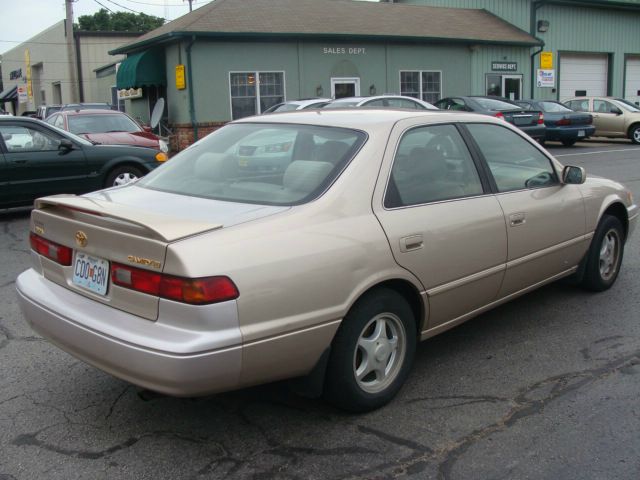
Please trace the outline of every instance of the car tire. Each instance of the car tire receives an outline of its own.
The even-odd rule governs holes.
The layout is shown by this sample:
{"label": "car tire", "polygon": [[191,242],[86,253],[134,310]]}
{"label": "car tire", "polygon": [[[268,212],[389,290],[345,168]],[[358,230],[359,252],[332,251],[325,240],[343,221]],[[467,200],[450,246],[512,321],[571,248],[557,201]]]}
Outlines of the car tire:
{"label": "car tire", "polygon": [[333,341],[324,384],[324,396],[327,401],[340,408],[353,412],[365,412],[381,407],[389,402],[398,392],[408,376],[415,355],[416,343],[416,321],[413,311],[405,298],[394,290],[383,288],[378,288],[367,293],[354,305],[344,319]]}
{"label": "car tire", "polygon": [[124,185],[132,181],[142,177],[144,174],[139,168],[132,166],[120,166],[122,167],[117,167],[110,171],[106,178],[105,183],[105,188]]}
{"label": "car tire", "polygon": [[629,137],[633,144],[640,144],[640,124],[639,124],[632,126],[629,133]]}
{"label": "car tire", "polygon": [[578,141],[575,139],[567,139],[561,141],[562,145],[566,147],[570,147],[574,145]]}
{"label": "car tire", "polygon": [[609,289],[614,284],[619,273],[624,251],[624,236],[622,224],[618,218],[610,215],[604,215],[599,224],[592,240],[591,245],[587,254],[584,275],[582,281],[582,286],[589,290],[599,292]]}

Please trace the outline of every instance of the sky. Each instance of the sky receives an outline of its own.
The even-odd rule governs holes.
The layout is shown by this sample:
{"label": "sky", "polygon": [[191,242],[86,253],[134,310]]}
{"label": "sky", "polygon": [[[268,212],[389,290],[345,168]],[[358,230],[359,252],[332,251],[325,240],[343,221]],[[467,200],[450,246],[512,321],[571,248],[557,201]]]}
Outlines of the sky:
{"label": "sky", "polygon": [[[65,0],[0,0],[0,4],[5,7],[2,11],[2,26],[0,30],[0,55],[5,52],[65,18]],[[75,0],[73,6],[75,19],[82,15],[90,15],[104,8],[114,11],[127,11],[142,12],[172,20],[189,12],[188,0]],[[193,0],[193,8],[201,7],[213,0]]]}
{"label": "sky", "polygon": [[[2,13],[2,26],[0,30],[0,55],[65,18],[65,0],[0,0],[0,4],[4,6]],[[74,16],[77,23],[77,18],[82,15],[90,15],[104,8],[114,11],[127,11],[142,12],[172,20],[189,12],[188,0],[75,0],[73,4]],[[212,0],[192,0],[194,9],[210,2]]]}

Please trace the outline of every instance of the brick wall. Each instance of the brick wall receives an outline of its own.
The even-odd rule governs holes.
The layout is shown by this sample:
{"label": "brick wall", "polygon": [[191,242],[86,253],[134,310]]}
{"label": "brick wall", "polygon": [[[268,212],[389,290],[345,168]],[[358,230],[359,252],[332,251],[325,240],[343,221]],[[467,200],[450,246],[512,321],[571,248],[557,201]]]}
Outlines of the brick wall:
{"label": "brick wall", "polygon": [[[194,131],[193,126],[190,124],[175,124],[170,127],[174,133],[170,137],[170,149],[173,154],[183,150],[195,142],[194,137]],[[198,140],[202,138],[226,124],[226,122],[206,122],[198,124]]]}

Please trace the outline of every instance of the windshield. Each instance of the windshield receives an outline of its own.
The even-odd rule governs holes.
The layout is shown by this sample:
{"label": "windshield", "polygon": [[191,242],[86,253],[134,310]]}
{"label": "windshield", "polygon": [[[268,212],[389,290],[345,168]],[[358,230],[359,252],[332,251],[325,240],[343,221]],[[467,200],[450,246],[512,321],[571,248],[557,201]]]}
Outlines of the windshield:
{"label": "windshield", "polygon": [[169,162],[148,174],[138,182],[138,186],[179,194],[235,202],[286,206],[305,203],[319,196],[336,178],[366,140],[364,132],[340,128],[288,124],[242,123],[228,125],[218,130],[174,157]]}
{"label": "windshield", "polygon": [[629,111],[634,112],[640,112],[640,107],[627,100],[623,99],[615,99],[619,106]]}
{"label": "windshield", "polygon": [[271,110],[271,108],[269,113],[282,112],[292,111],[297,110],[299,106],[298,104],[290,103],[284,103],[276,108]]}
{"label": "windshield", "polygon": [[541,107],[544,112],[552,113],[556,113],[573,112],[572,110],[561,104],[556,102],[544,101],[546,102],[540,102]]}
{"label": "windshield", "polygon": [[121,114],[89,115],[68,115],[68,127],[71,132],[77,134],[88,134],[118,132],[138,132],[142,130],[134,121],[125,115]]}
{"label": "windshield", "polygon": [[490,99],[479,97],[472,98],[483,108],[489,110],[498,110],[502,111],[509,110],[519,110],[520,108],[519,106],[509,103],[494,99]]}

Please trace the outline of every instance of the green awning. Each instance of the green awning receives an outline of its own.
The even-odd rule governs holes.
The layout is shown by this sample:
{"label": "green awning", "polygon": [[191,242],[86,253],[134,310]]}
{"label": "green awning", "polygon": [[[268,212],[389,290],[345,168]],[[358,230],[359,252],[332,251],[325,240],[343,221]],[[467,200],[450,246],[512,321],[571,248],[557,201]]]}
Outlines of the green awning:
{"label": "green awning", "polygon": [[133,88],[138,88],[146,86],[161,85],[166,85],[166,76],[164,51],[160,49],[153,49],[131,55],[121,62],[117,72],[116,83],[118,89]]}
{"label": "green awning", "polygon": [[16,99],[18,95],[17,94],[17,86],[13,86],[13,87],[8,88],[1,92],[0,95],[0,102],[7,102]]}

